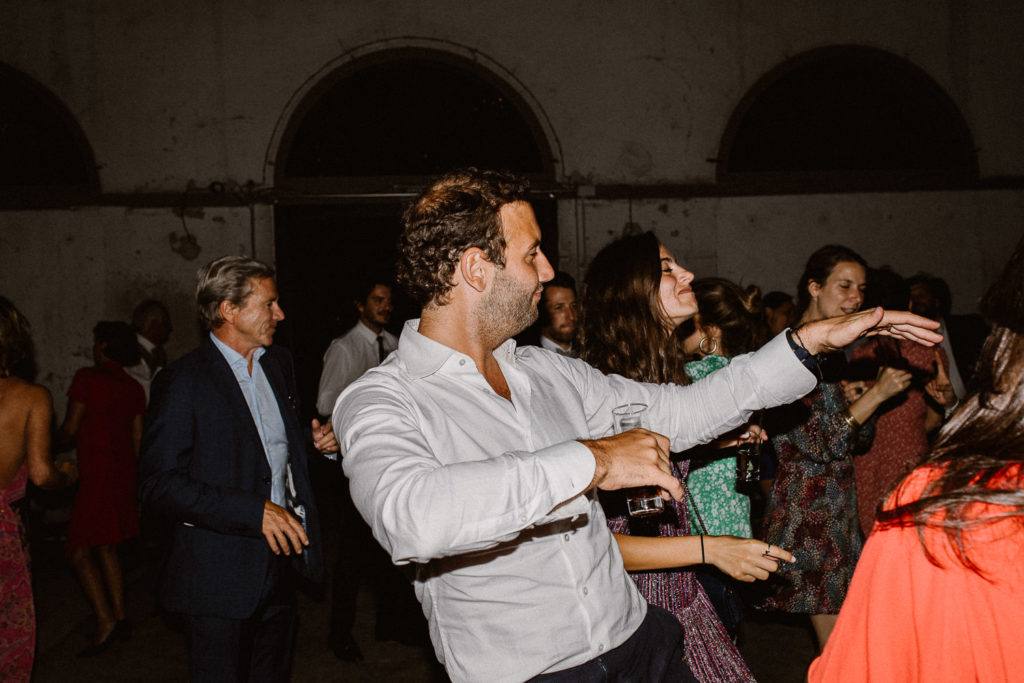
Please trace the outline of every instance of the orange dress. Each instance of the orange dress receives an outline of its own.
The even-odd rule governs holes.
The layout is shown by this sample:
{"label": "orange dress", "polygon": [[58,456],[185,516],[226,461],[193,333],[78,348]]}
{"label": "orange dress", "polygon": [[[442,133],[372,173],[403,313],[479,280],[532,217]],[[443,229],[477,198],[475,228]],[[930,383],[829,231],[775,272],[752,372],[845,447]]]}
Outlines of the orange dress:
{"label": "orange dress", "polygon": [[[941,566],[933,565],[924,554],[916,527],[875,529],[866,544],[837,624],[822,655],[811,664],[808,681],[896,683],[906,681],[950,682],[975,681],[1024,681],[1019,651],[1024,640],[1024,523],[1018,516],[965,532],[964,543],[973,562],[981,568],[983,576],[963,566],[954,556],[942,531],[928,527],[924,539]],[[927,483],[940,473],[935,467],[921,467],[911,473],[887,504],[887,508],[917,499]],[[1024,468],[1017,464],[1006,469],[997,483],[1024,486]],[[999,506],[976,505],[971,517],[986,517],[1004,510]]]}

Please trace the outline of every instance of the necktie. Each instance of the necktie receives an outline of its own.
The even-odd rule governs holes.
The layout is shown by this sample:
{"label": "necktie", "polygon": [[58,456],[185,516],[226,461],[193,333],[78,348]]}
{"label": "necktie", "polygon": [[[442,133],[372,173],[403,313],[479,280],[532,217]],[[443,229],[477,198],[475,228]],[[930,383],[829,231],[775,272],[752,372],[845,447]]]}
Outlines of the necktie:
{"label": "necktie", "polygon": [[387,354],[385,350],[383,336],[379,334],[376,338],[378,349],[379,364],[385,360]]}

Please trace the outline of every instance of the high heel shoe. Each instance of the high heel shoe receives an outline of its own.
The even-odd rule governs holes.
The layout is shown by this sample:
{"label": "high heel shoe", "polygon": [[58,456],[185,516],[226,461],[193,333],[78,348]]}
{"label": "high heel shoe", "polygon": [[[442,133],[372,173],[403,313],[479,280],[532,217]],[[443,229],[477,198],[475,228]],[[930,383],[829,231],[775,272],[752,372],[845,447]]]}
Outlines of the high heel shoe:
{"label": "high heel shoe", "polygon": [[116,627],[99,643],[89,645],[77,654],[77,658],[90,658],[101,654],[107,651],[113,643],[116,637]]}

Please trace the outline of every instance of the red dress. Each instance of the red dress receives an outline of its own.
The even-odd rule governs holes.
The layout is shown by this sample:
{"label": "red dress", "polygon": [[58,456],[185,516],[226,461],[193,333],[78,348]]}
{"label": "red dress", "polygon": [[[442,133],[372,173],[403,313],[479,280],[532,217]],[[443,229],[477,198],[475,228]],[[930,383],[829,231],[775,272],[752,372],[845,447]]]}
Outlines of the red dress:
{"label": "red dress", "polygon": [[85,408],[77,438],[77,446],[80,486],[72,508],[66,547],[71,548],[115,544],[139,534],[137,499],[137,463],[132,444],[132,422],[145,410],[145,395],[142,386],[128,375],[117,363],[107,361],[101,366],[79,369],[68,392],[69,399],[84,404]]}
{"label": "red dress", "polygon": [[[868,539],[837,622],[822,655],[812,663],[808,676],[809,682],[849,683],[1024,681],[1019,654],[1024,635],[1024,527],[1019,517],[1009,517],[964,532],[964,544],[972,561],[983,571],[981,575],[963,566],[952,553],[944,532],[931,526],[924,531],[925,542],[938,561],[938,567],[927,559],[916,527],[877,528]],[[904,481],[886,507],[917,500],[927,483],[942,473],[934,467],[920,467]],[[1019,488],[1024,485],[1024,469],[1015,464],[993,479],[989,486]],[[967,512],[971,518],[994,518],[1008,510],[995,505],[977,503]]]}
{"label": "red dress", "polygon": [[[877,509],[898,481],[919,463],[929,447],[925,426],[926,409],[925,394],[917,381],[903,394],[883,404],[877,415],[875,439],[867,452],[854,458],[854,468],[860,525],[866,537],[870,532],[874,524]],[[921,378],[934,372],[934,349],[908,340],[899,340],[898,353],[907,364],[921,373]],[[887,356],[896,356],[897,341],[875,339],[858,346],[851,355],[851,362],[869,361],[875,364],[884,364]],[[949,367],[944,352],[939,349],[944,366]]]}
{"label": "red dress", "polygon": [[7,489],[0,490],[0,680],[9,683],[27,683],[31,677],[35,644],[36,625],[32,594],[27,540],[20,516],[11,506],[24,497],[27,478],[27,467],[23,464]]}

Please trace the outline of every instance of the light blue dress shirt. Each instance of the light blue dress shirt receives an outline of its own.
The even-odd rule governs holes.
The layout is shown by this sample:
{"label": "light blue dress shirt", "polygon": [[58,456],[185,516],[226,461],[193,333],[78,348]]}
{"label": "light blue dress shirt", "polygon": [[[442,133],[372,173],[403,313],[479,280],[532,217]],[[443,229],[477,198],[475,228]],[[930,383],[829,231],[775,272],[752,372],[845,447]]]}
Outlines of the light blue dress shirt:
{"label": "light blue dress shirt", "polygon": [[219,340],[212,332],[210,337],[229,364],[239,384],[257,429],[270,466],[272,479],[271,490],[271,502],[285,507],[285,476],[288,460],[288,446],[285,426],[275,395],[259,361],[266,350],[262,347],[258,348],[253,355],[252,372],[250,376],[246,358]]}

